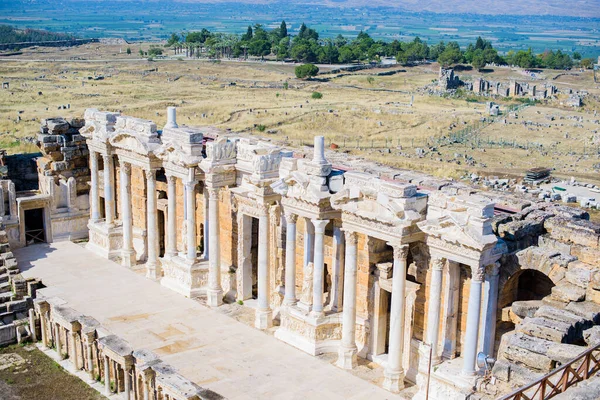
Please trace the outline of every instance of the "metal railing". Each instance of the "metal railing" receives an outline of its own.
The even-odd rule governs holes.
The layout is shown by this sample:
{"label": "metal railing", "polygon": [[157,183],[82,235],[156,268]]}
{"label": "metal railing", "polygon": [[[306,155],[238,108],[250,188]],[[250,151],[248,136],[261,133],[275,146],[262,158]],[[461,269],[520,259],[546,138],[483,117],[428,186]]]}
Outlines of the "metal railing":
{"label": "metal railing", "polygon": [[570,387],[577,383],[587,379],[600,370],[600,343],[595,346],[587,350],[559,368],[558,368],[534,382],[522,387],[503,397],[498,400],[546,400],[566,391]]}

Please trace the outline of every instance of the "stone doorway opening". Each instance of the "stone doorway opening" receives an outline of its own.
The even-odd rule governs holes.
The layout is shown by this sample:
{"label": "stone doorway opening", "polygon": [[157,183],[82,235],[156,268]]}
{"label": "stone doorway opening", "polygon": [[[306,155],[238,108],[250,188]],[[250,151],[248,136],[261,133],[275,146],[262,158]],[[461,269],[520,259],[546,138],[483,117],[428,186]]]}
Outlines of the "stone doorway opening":
{"label": "stone doorway opening", "polygon": [[258,243],[259,221],[257,218],[251,217],[251,237],[250,258],[251,262],[250,277],[249,277],[252,284],[252,299],[258,299]]}
{"label": "stone doorway opening", "polygon": [[387,359],[387,355],[389,347],[389,334],[391,303],[391,293],[381,287],[377,284],[375,297],[374,312],[374,327],[373,338],[371,346],[371,353],[373,360],[383,365]]}
{"label": "stone doorway opening", "polygon": [[498,303],[498,317],[497,326],[496,341],[497,343],[504,333],[514,330],[515,324],[510,318],[511,313],[510,308],[515,301],[538,301],[551,294],[552,289],[555,285],[549,277],[543,273],[534,269],[525,269],[517,272],[507,280],[500,291]]}
{"label": "stone doorway opening", "polygon": [[166,248],[165,235],[166,224],[165,223],[166,219],[165,218],[165,214],[163,210],[157,210],[158,235],[159,237],[159,257],[164,257]]}
{"label": "stone doorway opening", "polygon": [[27,246],[34,244],[46,242],[46,237],[44,219],[44,208],[35,208],[35,209],[24,210],[25,220],[25,237]]}

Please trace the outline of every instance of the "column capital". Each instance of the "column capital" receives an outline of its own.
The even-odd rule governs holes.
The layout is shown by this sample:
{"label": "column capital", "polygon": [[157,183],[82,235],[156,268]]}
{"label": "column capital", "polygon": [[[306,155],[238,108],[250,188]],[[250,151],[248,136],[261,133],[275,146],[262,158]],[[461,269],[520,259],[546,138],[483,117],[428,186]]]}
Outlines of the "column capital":
{"label": "column capital", "polygon": [[313,224],[315,228],[315,233],[324,233],[325,229],[325,228],[329,222],[329,220],[311,219],[311,221]]}
{"label": "column capital", "polygon": [[485,274],[488,276],[497,276],[499,275],[501,263],[499,262],[495,262],[495,263],[487,265],[485,268]]}
{"label": "column capital", "polygon": [[194,190],[197,184],[197,181],[186,181],[184,184],[187,190]]}
{"label": "column capital", "polygon": [[483,266],[479,266],[481,267],[475,268],[471,267],[472,280],[477,282],[481,282],[484,280],[486,268]]}
{"label": "column capital", "polygon": [[156,170],[152,169],[148,170],[144,170],[144,173],[147,180],[155,180],[156,178]]}
{"label": "column capital", "polygon": [[408,256],[409,250],[409,245],[407,244],[395,243],[388,243],[393,249],[393,254],[394,259],[397,259],[406,260]]}
{"label": "column capital", "polygon": [[101,154],[104,162],[110,161],[112,156],[107,154]]}
{"label": "column capital", "polygon": [[290,212],[285,212],[284,215],[285,215],[286,223],[289,224],[295,224],[297,223],[298,215]]}
{"label": "column capital", "polygon": [[353,231],[345,230],[344,232],[346,244],[349,246],[356,246],[358,241],[358,235],[357,233]]}
{"label": "column capital", "polygon": [[209,199],[212,200],[218,200],[219,188],[215,187],[207,187],[207,190],[209,195]]}
{"label": "column capital", "polygon": [[131,173],[131,164],[127,162],[125,162],[120,160],[120,167],[123,172],[128,175]]}
{"label": "column capital", "polygon": [[431,259],[431,268],[434,270],[443,270],[445,262],[444,261],[445,259],[441,257],[437,256],[432,256]]}
{"label": "column capital", "polygon": [[167,179],[168,183],[169,184],[173,185],[176,184],[177,178],[176,176],[172,175],[167,175]]}

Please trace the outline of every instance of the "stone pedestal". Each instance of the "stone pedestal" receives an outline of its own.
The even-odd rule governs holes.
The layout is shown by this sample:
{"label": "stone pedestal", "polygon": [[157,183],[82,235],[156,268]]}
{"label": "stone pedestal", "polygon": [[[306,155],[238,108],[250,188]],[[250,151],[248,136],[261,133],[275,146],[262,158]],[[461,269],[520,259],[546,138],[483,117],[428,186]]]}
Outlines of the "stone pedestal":
{"label": "stone pedestal", "polygon": [[322,316],[317,318],[295,306],[283,307],[280,311],[280,326],[275,333],[275,337],[313,356],[321,353],[334,352],[338,352],[340,345],[342,326],[342,314],[338,313]]}
{"label": "stone pedestal", "polygon": [[[455,358],[444,362],[431,369],[431,374],[429,382],[429,399],[460,400],[467,400],[475,391],[477,381],[480,377],[476,375],[472,376],[466,376],[461,373],[463,359],[459,358]],[[422,370],[420,365],[419,390],[412,400],[426,400],[427,370]],[[422,354],[423,362],[427,361],[429,353],[426,355]],[[421,365],[426,367],[426,362]]]}
{"label": "stone pedestal", "polygon": [[87,249],[103,257],[120,263],[122,254],[123,241],[122,234],[122,229],[120,225],[108,225],[103,221],[95,222],[91,221],[88,223],[89,235],[89,240],[86,246]]}
{"label": "stone pedestal", "polygon": [[162,261],[163,272],[164,276],[161,280],[162,285],[189,298],[197,297],[206,293],[208,282],[208,262],[204,261],[200,262],[194,262],[189,260],[184,257],[177,256],[173,257],[166,256]]}

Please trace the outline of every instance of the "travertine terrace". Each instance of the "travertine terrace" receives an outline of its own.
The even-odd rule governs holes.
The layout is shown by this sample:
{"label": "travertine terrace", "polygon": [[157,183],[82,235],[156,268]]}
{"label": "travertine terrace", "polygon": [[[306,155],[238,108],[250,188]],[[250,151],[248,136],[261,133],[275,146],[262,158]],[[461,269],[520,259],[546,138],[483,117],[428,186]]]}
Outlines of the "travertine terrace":
{"label": "travertine terrace", "polygon": [[[164,124],[89,108],[81,121],[47,121],[39,139],[43,155],[37,162],[40,183],[38,191],[18,192],[10,181],[2,181],[6,227],[12,247],[26,246],[31,224],[24,211],[41,208],[44,223],[37,241],[88,238],[87,250],[138,272],[185,297],[206,299],[207,306],[217,308],[236,301],[253,309],[256,329],[273,331],[276,338],[310,355],[335,352],[339,369],[354,369],[361,358],[382,366],[382,388],[398,394],[411,384],[417,384],[417,397],[465,399],[475,392],[492,397],[544,374],[597,342],[596,323],[600,322],[600,226],[590,223],[586,211],[554,204],[533,202],[511,195],[479,191],[467,185],[328,154],[322,136],[315,136],[313,149],[282,148],[265,141],[208,127],[192,128],[177,124],[175,108],[169,108]],[[44,345],[52,339],[47,327],[59,325],[57,341],[72,334],[72,343],[93,343],[94,357],[74,353],[75,367],[93,372],[99,368],[105,376],[115,376],[117,391],[132,391],[131,375],[139,379],[144,390],[159,390],[136,372],[138,364],[151,369],[152,359],[116,336],[103,334],[90,319],[44,296],[36,302],[36,317],[41,323]],[[489,377],[476,361],[479,352],[498,359],[492,371],[498,383],[489,385]],[[200,387],[166,383],[189,389],[201,398],[208,396]]]}

